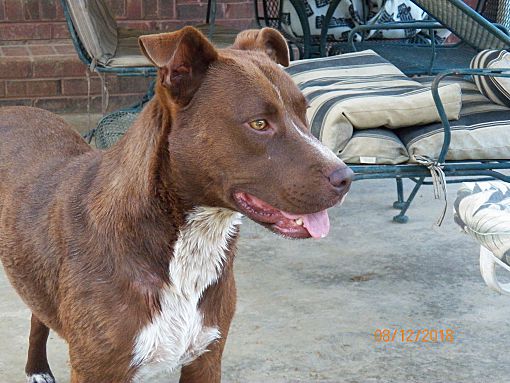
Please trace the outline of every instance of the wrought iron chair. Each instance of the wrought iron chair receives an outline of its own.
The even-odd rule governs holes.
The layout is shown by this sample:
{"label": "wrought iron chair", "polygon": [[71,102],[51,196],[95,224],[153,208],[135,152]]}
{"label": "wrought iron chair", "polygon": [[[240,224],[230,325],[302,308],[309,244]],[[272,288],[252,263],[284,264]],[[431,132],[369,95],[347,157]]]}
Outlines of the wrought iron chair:
{"label": "wrought iron chair", "polygon": [[[487,0],[479,2],[475,11],[461,0],[411,0],[430,15],[432,21],[408,22],[362,25],[355,28],[350,33],[348,42],[342,42],[336,43],[336,48],[344,52],[348,52],[366,49],[372,49],[398,67],[405,73],[409,75],[418,74],[436,74],[444,70],[454,67],[460,68],[469,66],[470,59],[479,51],[487,48],[504,49],[510,46],[510,38],[504,25],[510,25],[510,0]],[[355,35],[369,31],[390,29],[420,29],[429,31],[429,43],[404,43],[400,41],[382,40],[368,40],[357,43],[353,41]],[[460,42],[449,45],[437,45],[434,31],[445,27],[460,38]],[[334,10],[342,0],[333,0],[328,11],[321,34],[321,55],[326,55],[326,46],[327,26],[333,14]],[[493,24],[480,14],[489,14],[498,24]]]}
{"label": "wrought iron chair", "polygon": [[[282,27],[282,20],[283,0],[254,0],[255,14],[255,21],[260,28],[265,27],[271,27],[280,31],[287,39],[291,56],[291,60],[311,58],[313,46],[305,7],[302,0],[288,0],[295,9],[299,19],[303,33],[303,37],[297,37],[289,35]],[[319,51],[319,47],[316,43],[316,50]]]}

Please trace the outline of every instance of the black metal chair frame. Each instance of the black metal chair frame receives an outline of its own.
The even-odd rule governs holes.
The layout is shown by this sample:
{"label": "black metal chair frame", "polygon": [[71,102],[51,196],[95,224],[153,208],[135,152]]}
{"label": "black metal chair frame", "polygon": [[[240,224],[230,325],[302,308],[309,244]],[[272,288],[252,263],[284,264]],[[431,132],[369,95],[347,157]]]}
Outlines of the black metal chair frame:
{"label": "black metal chair frame", "polygon": [[[302,0],[289,0],[289,1],[296,11],[303,31],[303,36],[301,41],[296,40],[284,32],[281,26],[282,21],[282,6],[283,4],[282,0],[261,0],[262,15],[260,15],[259,6],[259,0],[254,0],[255,21],[260,28],[267,26],[273,27],[281,31],[290,42],[297,46],[300,51],[301,58],[305,59],[311,57],[311,34],[304,4]],[[277,8],[277,15],[271,15],[269,8],[268,1],[275,1],[278,3]],[[291,55],[291,60],[295,59],[292,53],[292,49],[290,49]]]}

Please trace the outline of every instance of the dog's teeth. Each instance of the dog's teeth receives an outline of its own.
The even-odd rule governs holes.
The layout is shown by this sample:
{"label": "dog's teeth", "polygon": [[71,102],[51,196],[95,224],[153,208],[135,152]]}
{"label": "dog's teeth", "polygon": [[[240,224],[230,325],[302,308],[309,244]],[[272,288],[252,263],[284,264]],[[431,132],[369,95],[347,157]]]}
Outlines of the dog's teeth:
{"label": "dog's teeth", "polygon": [[301,226],[302,224],[303,226],[303,222],[302,218],[299,218],[295,220],[295,222],[296,224]]}

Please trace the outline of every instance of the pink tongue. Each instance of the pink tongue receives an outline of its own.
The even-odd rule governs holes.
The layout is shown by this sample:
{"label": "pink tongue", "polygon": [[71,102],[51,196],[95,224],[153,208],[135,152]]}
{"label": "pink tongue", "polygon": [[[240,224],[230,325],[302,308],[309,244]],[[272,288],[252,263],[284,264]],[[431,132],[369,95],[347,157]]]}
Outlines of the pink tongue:
{"label": "pink tongue", "polygon": [[300,215],[296,215],[288,213],[282,212],[285,217],[290,219],[294,219],[303,218],[303,225],[308,231],[310,235],[314,238],[323,238],[327,236],[329,232],[330,228],[329,215],[328,217],[327,209],[319,212],[311,214]]}

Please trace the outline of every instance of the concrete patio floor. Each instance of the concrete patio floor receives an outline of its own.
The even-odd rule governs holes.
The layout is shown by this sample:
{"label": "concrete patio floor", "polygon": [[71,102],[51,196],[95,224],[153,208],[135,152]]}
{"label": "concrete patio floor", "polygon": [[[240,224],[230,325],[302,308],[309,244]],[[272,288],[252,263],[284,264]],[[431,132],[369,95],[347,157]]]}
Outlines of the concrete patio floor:
{"label": "concrete patio floor", "polygon": [[[510,298],[493,293],[483,283],[478,268],[478,246],[453,223],[451,204],[456,194],[456,185],[448,186],[450,206],[442,228],[432,227],[443,205],[433,199],[432,189],[428,186],[419,193],[409,212],[410,221],[403,225],[390,222],[396,211],[390,207],[395,195],[394,180],[355,182],[344,206],[331,209],[332,233],[324,240],[289,241],[279,238],[253,223],[244,220],[236,265],[238,292],[238,308],[228,340],[223,362],[224,382],[424,382],[508,382],[510,374],[509,352]],[[24,367],[30,314],[8,283],[4,274],[0,272],[0,383],[24,383]],[[402,343],[398,334],[394,342],[375,342],[374,331],[384,328],[411,330],[430,329],[455,331],[453,343]],[[69,382],[67,350],[63,341],[50,334],[49,361],[59,383]],[[178,379],[161,376],[155,383],[174,382]]]}

